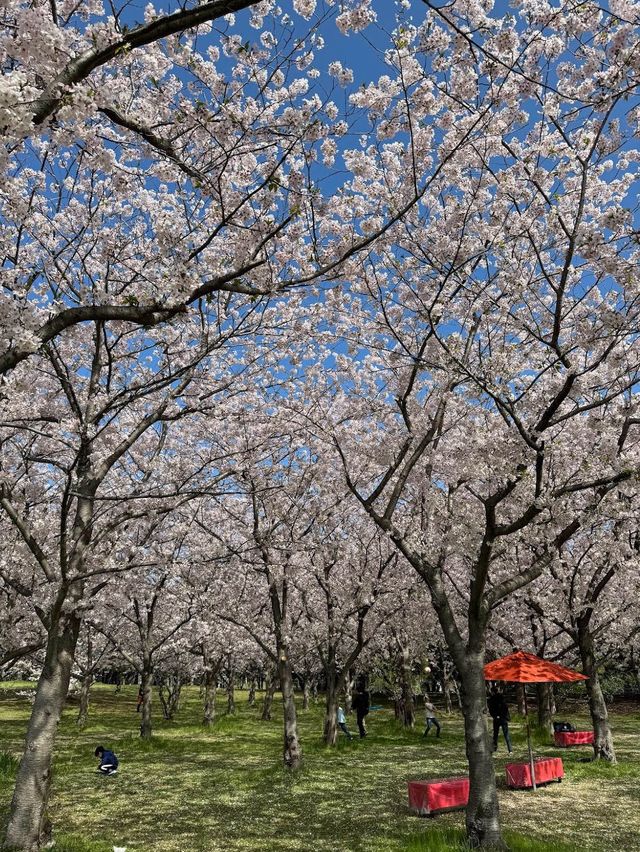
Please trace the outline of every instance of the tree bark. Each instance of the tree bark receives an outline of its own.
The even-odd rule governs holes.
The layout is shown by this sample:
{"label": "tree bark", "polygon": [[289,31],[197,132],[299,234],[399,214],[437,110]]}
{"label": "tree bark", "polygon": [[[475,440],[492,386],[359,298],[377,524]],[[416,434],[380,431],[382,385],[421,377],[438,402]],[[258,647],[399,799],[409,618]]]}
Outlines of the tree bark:
{"label": "tree bark", "polygon": [[538,710],[538,727],[542,730],[546,730],[551,736],[553,733],[553,721],[551,712],[550,689],[548,683],[538,683],[536,686]]}
{"label": "tree bark", "polygon": [[467,653],[464,670],[460,672],[462,679],[462,697],[465,728],[466,753],[468,758],[470,786],[468,803],[466,811],[466,826],[468,842],[473,847],[507,849],[501,837],[499,818],[499,809],[490,740],[487,728],[485,712],[486,702],[486,690],[483,671],[484,659],[484,648],[481,652]]}
{"label": "tree bark", "polygon": [[303,686],[303,698],[302,709],[306,711],[309,709],[310,699],[310,678],[305,676]]}
{"label": "tree bark", "polygon": [[233,660],[230,656],[227,671],[227,715],[235,715],[235,703],[234,680],[235,676]]}
{"label": "tree bark", "polygon": [[272,672],[268,669],[265,675],[265,691],[263,701],[263,705],[261,717],[261,721],[270,721],[274,695],[277,688],[277,679]]}
{"label": "tree bark", "polygon": [[205,671],[203,710],[203,726],[211,726],[215,720],[216,710],[216,673],[212,668],[208,667]]}
{"label": "tree bark", "polygon": [[578,641],[584,674],[588,676],[586,683],[590,711],[594,733],[594,759],[599,760],[605,760],[613,764],[617,763],[612,734],[609,724],[607,705],[600,685],[595,655],[593,638],[589,626],[588,619],[579,619],[578,624]]}
{"label": "tree bark", "polygon": [[143,660],[142,677],[143,702],[142,702],[140,734],[143,739],[150,739],[152,735],[152,722],[151,711],[152,689],[153,670],[151,660],[145,656]]}
{"label": "tree bark", "polygon": [[51,782],[51,764],[57,729],[68,691],[71,671],[80,624],[78,617],[70,616],[65,619],[52,615],[47,644],[44,667],[39,679],[32,711],[25,740],[25,750],[18,769],[5,841],[6,847],[29,852],[38,849],[50,839],[51,826],[46,816],[46,810]]}
{"label": "tree bark", "polygon": [[294,687],[291,669],[286,650],[281,648],[279,652],[279,673],[283,700],[284,720],[284,737],[283,758],[285,767],[296,770],[302,765],[302,751],[299,741],[297,727],[297,717],[294,696]]}
{"label": "tree bark", "polygon": [[348,715],[352,713],[352,705],[354,685],[354,679],[350,670],[346,670],[344,677],[345,713]]}
{"label": "tree bark", "polygon": [[401,645],[398,657],[398,663],[402,696],[402,720],[405,728],[413,728],[415,724],[415,709],[411,673],[411,666],[408,646]]}
{"label": "tree bark", "polygon": [[337,717],[338,697],[337,680],[335,666],[335,660],[330,660],[329,664],[326,668],[326,691],[325,714],[323,733],[323,738],[326,745],[333,746],[336,744],[337,736]]}
{"label": "tree bark", "polygon": [[93,679],[93,675],[91,671],[85,671],[82,677],[80,693],[80,705],[77,720],[77,724],[79,727],[83,727],[87,725],[90,697],[90,689]]}
{"label": "tree bark", "polygon": [[522,684],[517,684],[516,688],[517,706],[519,715],[525,716],[526,712],[525,690],[525,686]]}
{"label": "tree bark", "polygon": [[248,698],[248,703],[247,701],[249,707],[253,707],[255,705],[256,687],[256,677],[252,674],[250,681],[249,693]]}

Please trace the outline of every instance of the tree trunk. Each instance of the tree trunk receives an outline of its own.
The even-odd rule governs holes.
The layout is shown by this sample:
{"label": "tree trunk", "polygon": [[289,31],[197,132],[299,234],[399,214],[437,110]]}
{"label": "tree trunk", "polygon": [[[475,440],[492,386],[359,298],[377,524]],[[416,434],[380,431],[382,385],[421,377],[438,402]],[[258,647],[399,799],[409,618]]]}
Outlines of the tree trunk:
{"label": "tree trunk", "polygon": [[203,725],[209,727],[215,721],[216,707],[216,672],[209,666],[205,669],[204,684],[203,719]]}
{"label": "tree trunk", "polygon": [[284,737],[283,760],[286,767],[292,769],[298,769],[302,762],[302,752],[298,737],[297,726],[297,719],[294,696],[294,686],[290,664],[285,650],[280,649],[279,656],[279,666],[280,682],[283,700],[284,720]]}
{"label": "tree trunk", "polygon": [[305,676],[303,686],[303,700],[302,709],[306,711],[309,709],[310,699],[310,678]]}
{"label": "tree trunk", "polygon": [[[317,704],[318,686],[317,680],[314,676],[311,683],[311,699],[313,704]],[[345,711],[346,713],[346,706]]]}
{"label": "tree trunk", "polygon": [[277,687],[277,679],[271,671],[272,670],[267,670],[265,677],[265,691],[263,701],[263,705],[261,717],[261,721],[270,721],[274,695]]}
{"label": "tree trunk", "polygon": [[415,724],[415,710],[411,672],[411,665],[408,648],[405,646],[401,646],[398,658],[398,663],[400,679],[400,685],[402,693],[402,720],[405,728],[413,728]]}
{"label": "tree trunk", "polygon": [[5,843],[7,847],[28,852],[38,849],[50,839],[51,826],[46,816],[46,810],[51,781],[51,765],[57,728],[67,695],[80,622],[76,617],[70,616],[65,623],[52,617],[46,649],[45,663],[39,679],[32,711],[25,740],[25,750],[18,769],[7,829]]}
{"label": "tree trunk", "polygon": [[584,674],[588,676],[586,685],[594,733],[594,756],[596,760],[603,759],[613,764],[617,763],[611,730],[609,725],[607,705],[600,685],[595,656],[593,639],[588,622],[578,621],[578,640]]}
{"label": "tree trunk", "polygon": [[151,660],[145,656],[143,661],[142,680],[142,687],[143,697],[141,715],[141,719],[140,734],[143,739],[150,739],[152,735],[152,728],[151,707],[153,670]]}
{"label": "tree trunk", "polygon": [[443,678],[443,689],[445,701],[445,708],[448,715],[452,713],[453,706],[452,702],[451,691],[451,687],[450,680],[446,674]]}
{"label": "tree trunk", "polygon": [[77,724],[79,727],[83,727],[87,724],[90,696],[90,689],[93,679],[93,675],[91,671],[85,671],[82,677],[80,693],[80,705],[77,720]]}
{"label": "tree trunk", "polygon": [[233,660],[230,656],[229,660],[227,674],[227,715],[235,715],[235,701],[234,682],[235,674],[234,669]]}
{"label": "tree trunk", "polygon": [[326,698],[323,737],[325,744],[329,746],[335,746],[337,737],[337,718],[338,696],[335,667],[330,667],[326,672]]}
{"label": "tree trunk", "polygon": [[467,653],[464,672],[460,672],[462,679],[462,697],[465,728],[466,753],[468,758],[470,787],[466,816],[467,840],[472,847],[507,849],[501,837],[499,818],[499,809],[490,739],[488,732],[485,713],[486,699],[486,690],[483,671],[484,648],[481,652]]}
{"label": "tree trunk", "polygon": [[520,683],[516,685],[516,690],[517,706],[519,715],[523,716],[527,715],[526,714],[525,686]]}
{"label": "tree trunk", "polygon": [[536,686],[538,710],[538,726],[541,730],[545,730],[551,735],[553,735],[553,720],[551,712],[550,689],[548,683],[538,683]]}
{"label": "tree trunk", "polygon": [[248,699],[248,703],[247,701],[249,707],[253,707],[255,705],[256,687],[256,677],[252,675],[250,682],[249,692]]}
{"label": "tree trunk", "polygon": [[344,677],[344,688],[345,712],[347,715],[352,713],[352,703],[354,687],[354,679],[351,671],[346,671]]}

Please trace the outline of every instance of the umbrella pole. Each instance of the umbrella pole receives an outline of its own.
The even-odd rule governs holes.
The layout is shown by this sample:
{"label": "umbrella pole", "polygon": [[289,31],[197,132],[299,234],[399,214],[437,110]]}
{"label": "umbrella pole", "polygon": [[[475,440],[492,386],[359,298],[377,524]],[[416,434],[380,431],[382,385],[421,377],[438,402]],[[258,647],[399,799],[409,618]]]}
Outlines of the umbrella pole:
{"label": "umbrella pole", "polygon": [[533,791],[537,791],[535,776],[535,771],[534,764],[531,741],[530,722],[529,724],[527,697],[526,686],[524,684],[524,695],[525,713],[528,747],[530,768]]}

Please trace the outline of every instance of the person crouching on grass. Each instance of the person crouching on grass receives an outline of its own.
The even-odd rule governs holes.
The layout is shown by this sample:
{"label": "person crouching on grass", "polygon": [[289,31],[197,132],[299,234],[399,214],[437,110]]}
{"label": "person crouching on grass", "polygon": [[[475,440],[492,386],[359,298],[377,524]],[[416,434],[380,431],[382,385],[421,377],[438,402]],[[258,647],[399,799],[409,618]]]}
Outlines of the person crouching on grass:
{"label": "person crouching on grass", "polygon": [[97,768],[97,771],[105,775],[112,775],[117,772],[118,764],[118,759],[113,751],[107,750],[101,745],[95,749],[95,756],[100,758],[100,763]]}

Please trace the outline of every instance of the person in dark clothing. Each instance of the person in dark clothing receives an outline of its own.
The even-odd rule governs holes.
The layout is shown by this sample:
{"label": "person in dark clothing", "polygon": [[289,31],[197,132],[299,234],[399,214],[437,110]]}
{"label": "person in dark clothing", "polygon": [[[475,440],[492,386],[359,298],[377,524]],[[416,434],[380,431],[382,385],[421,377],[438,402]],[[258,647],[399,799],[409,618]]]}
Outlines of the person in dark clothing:
{"label": "person in dark clothing", "polygon": [[357,723],[360,734],[360,738],[364,738],[367,733],[364,720],[370,709],[370,697],[368,691],[365,690],[363,685],[360,685],[352,703],[353,708],[356,712]]}
{"label": "person in dark clothing", "polygon": [[100,758],[100,763],[96,770],[105,775],[112,775],[116,773],[119,764],[118,759],[112,750],[107,750],[101,745],[95,749],[95,756]]}
{"label": "person in dark clothing", "polygon": [[512,751],[508,723],[510,719],[508,705],[503,694],[494,686],[491,691],[487,704],[489,712],[493,720],[493,751],[497,751],[499,733],[502,728],[509,755]]}

